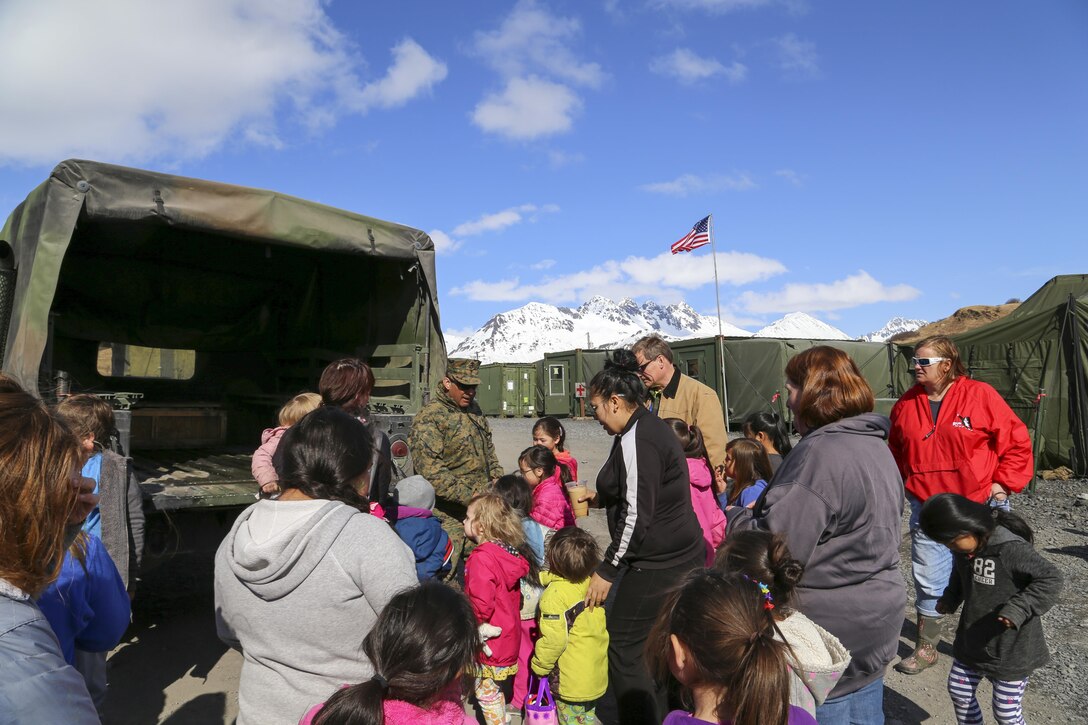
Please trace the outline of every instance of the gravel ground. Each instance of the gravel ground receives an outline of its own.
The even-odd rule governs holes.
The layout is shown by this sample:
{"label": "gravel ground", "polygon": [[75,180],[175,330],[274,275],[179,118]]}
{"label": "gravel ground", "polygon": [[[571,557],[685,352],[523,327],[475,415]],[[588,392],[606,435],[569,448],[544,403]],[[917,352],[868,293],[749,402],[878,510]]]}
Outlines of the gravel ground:
{"label": "gravel ground", "polygon": [[[121,645],[110,654],[110,696],[103,721],[106,725],[160,723],[195,725],[232,722],[237,714],[237,689],[242,657],[219,642],[214,630],[211,556],[180,556],[147,574],[134,604],[134,622]],[[1060,568],[1066,579],[1061,603],[1043,618],[1053,660],[1034,675],[1025,700],[1029,723],[1088,723],[1088,697],[1084,685],[1088,668],[1088,605],[1082,596],[1088,589],[1088,500],[1077,506],[1077,494],[1088,492],[1088,480],[1041,483],[1037,494],[1014,497],[1014,507],[1036,530],[1037,548]],[[949,659],[943,657],[940,665],[911,678],[890,670],[886,679],[885,708],[889,725],[955,722],[945,688]],[[591,486],[610,449],[612,439],[593,420],[566,421],[569,447],[579,459],[581,478]],[[517,454],[531,443],[532,419],[491,420],[500,463],[508,470],[516,470]],[[607,538],[601,510],[578,522],[601,540]],[[914,630],[912,605],[908,605],[899,654],[909,654]],[[904,540],[903,576],[909,581],[909,544]],[[950,655],[951,635],[955,627],[950,621],[941,651]],[[987,712],[989,690],[985,682],[979,692]]]}

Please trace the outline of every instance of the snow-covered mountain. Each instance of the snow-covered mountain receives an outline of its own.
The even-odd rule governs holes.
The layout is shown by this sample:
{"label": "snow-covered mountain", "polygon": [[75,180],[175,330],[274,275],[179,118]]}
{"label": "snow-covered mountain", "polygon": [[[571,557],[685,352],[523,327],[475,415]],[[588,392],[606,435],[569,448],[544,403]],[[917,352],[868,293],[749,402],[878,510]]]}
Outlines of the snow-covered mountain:
{"label": "snow-covered mountain", "polygon": [[897,316],[891,319],[879,330],[863,336],[860,339],[873,342],[885,342],[893,336],[903,332],[911,332],[929,323],[927,321],[916,319],[909,319]]}
{"label": "snow-covered mountain", "polygon": [[780,319],[754,333],[754,337],[842,340],[849,340],[853,338],[840,330],[803,312],[796,312],[787,314]]}
{"label": "snow-covered mountain", "polygon": [[[629,345],[644,335],[655,332],[670,340],[718,335],[718,318],[700,314],[684,302],[664,306],[650,300],[640,305],[629,298],[617,302],[604,297],[597,296],[576,308],[560,307],[534,302],[495,316],[450,351],[450,357],[471,357],[479,359],[485,364],[493,362],[531,362],[541,359],[545,353],[580,348],[612,348]],[[729,336],[751,336],[750,332],[722,321],[722,334]]]}

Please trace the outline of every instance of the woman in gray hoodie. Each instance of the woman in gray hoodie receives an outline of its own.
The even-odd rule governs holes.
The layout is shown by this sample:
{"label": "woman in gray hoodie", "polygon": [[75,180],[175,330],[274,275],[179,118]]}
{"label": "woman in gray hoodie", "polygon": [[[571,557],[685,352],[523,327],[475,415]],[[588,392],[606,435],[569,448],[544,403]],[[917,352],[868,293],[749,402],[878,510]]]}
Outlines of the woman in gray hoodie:
{"label": "woman in gray hoodie", "polygon": [[215,595],[217,627],[220,639],[241,650],[244,658],[239,688],[239,725],[296,724],[314,702],[326,701],[342,684],[366,681],[375,674],[360,645],[381,611],[394,595],[417,584],[413,554],[385,521],[370,514],[367,495],[374,440],[366,425],[339,409],[326,407],[313,411],[286,432],[281,443],[280,498],[258,501],[241,514],[215,555]]}
{"label": "woman in gray hoodie", "polygon": [[886,667],[895,656],[906,603],[905,587],[899,568],[900,523],[904,502],[902,478],[886,443],[891,422],[885,417],[871,413],[875,401],[870,387],[848,354],[827,346],[816,346],[793,357],[786,366],[788,404],[802,438],[783,463],[752,510],[735,507],[726,510],[730,532],[746,528],[759,528],[783,534],[792,554],[805,568],[797,593],[799,608],[807,617],[839,639],[853,656],[848,668],[815,715],[821,725],[854,722],[882,724],[883,678]]}

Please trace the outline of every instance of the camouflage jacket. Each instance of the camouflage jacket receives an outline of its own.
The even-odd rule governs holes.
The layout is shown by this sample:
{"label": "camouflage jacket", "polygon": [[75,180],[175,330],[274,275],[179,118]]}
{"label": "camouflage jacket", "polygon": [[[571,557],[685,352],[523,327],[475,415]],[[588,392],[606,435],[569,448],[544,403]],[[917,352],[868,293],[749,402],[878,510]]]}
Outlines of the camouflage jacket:
{"label": "camouflage jacket", "polygon": [[466,505],[473,495],[483,491],[488,482],[504,474],[496,455],[489,424],[475,401],[469,409],[462,409],[451,400],[440,384],[435,390],[433,399],[416,414],[408,441],[416,473],[425,477],[434,487],[438,498]]}

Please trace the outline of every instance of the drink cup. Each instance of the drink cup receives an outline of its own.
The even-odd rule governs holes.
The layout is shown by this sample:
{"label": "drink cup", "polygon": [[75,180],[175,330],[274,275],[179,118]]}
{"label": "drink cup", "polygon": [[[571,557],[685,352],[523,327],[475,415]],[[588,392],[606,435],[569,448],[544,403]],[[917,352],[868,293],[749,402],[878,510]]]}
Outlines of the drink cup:
{"label": "drink cup", "polygon": [[588,501],[579,501],[579,499],[585,498],[588,494],[588,487],[583,482],[572,482],[567,484],[567,490],[575,517],[583,517],[588,515],[589,509],[589,505]]}

